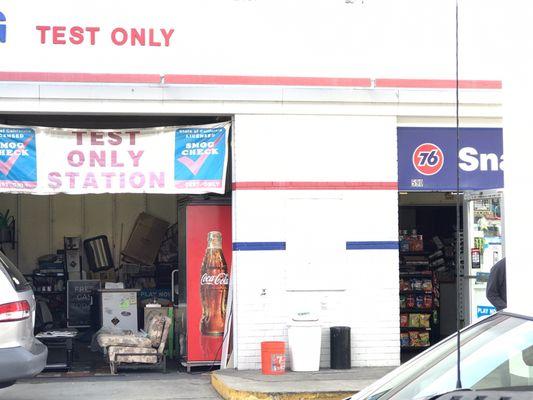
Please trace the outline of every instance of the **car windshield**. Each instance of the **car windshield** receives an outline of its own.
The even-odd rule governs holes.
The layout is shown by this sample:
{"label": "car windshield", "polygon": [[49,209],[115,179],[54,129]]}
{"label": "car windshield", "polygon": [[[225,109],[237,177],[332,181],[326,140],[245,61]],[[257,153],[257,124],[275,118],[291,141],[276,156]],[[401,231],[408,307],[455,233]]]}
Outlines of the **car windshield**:
{"label": "car windshield", "polygon": [[[462,333],[461,358],[461,378],[463,388],[474,389],[491,389],[515,387],[524,387],[533,388],[533,321],[507,315],[498,315],[473,326]],[[437,394],[449,392],[455,389],[457,380],[455,338],[451,338],[445,342],[401,367],[391,375],[391,379],[373,388],[370,393],[366,392],[362,397],[354,397],[354,399],[377,400],[404,400],[427,399]]]}
{"label": "car windshield", "polygon": [[22,274],[9,259],[4,254],[0,252],[0,271],[2,271],[13,285],[16,291],[25,291],[30,289],[31,287]]}

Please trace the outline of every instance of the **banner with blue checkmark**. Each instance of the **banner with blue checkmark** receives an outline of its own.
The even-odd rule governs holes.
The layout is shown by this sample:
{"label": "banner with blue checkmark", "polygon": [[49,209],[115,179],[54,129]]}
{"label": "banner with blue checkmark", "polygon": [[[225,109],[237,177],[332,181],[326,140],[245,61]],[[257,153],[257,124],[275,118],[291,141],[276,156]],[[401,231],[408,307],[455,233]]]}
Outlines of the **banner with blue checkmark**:
{"label": "banner with blue checkmark", "polygon": [[5,189],[34,189],[37,185],[36,143],[34,130],[30,128],[16,128],[0,127],[0,188]]}
{"label": "banner with blue checkmark", "polygon": [[200,193],[210,192],[223,194],[225,190],[225,182],[228,158],[228,139],[229,123],[185,127],[176,129],[175,134],[174,171],[175,185],[177,189],[185,189],[189,192]]}

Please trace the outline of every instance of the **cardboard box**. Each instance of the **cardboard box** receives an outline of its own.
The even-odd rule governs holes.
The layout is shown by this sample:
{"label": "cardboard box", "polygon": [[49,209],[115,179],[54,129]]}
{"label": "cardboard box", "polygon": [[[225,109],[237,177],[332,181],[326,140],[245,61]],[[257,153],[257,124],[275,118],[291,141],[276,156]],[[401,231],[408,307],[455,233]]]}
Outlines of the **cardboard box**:
{"label": "cardboard box", "polygon": [[165,221],[143,212],[138,217],[135,224],[125,248],[122,252],[125,259],[146,265],[152,265],[157,257],[162,241],[169,224]]}

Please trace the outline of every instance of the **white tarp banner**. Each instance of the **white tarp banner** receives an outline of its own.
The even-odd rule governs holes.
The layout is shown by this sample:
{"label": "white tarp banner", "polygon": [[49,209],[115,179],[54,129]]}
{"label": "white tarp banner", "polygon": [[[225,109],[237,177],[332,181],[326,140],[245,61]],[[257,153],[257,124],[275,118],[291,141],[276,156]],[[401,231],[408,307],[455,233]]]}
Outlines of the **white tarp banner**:
{"label": "white tarp banner", "polygon": [[74,194],[97,193],[185,193],[190,194],[213,193],[224,193],[228,154],[227,148],[230,122],[217,124],[194,126],[101,130],[57,128],[0,126],[0,188],[5,192],[44,194],[65,193]]}

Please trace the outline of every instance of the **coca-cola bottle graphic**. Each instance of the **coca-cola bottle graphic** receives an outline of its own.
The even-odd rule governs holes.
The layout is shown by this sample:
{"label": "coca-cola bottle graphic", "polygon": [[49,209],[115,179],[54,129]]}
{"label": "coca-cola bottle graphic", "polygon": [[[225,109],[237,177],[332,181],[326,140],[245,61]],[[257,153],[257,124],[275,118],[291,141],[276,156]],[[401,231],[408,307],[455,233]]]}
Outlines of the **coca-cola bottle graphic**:
{"label": "coca-cola bottle graphic", "polygon": [[200,322],[200,330],[202,335],[209,336],[222,336],[224,332],[229,281],[227,266],[222,250],[222,236],[220,232],[216,231],[210,231],[208,235],[206,252],[202,263],[201,272],[200,291],[202,307],[202,316]]}

